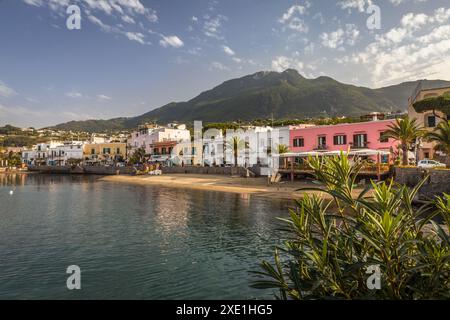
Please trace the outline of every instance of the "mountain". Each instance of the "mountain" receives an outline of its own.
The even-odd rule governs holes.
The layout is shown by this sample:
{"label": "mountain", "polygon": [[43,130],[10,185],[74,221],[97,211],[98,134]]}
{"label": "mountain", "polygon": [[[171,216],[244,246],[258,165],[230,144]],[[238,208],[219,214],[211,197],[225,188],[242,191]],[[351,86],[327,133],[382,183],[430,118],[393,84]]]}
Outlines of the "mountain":
{"label": "mountain", "polygon": [[[58,125],[52,128],[79,131],[91,131],[129,129],[146,122],[155,121],[162,124],[173,121],[188,122],[199,120],[206,122],[220,122],[240,120],[246,121],[273,117],[277,119],[314,117],[325,116],[356,116],[375,111],[383,112],[388,111],[405,110],[408,98],[417,85],[418,81],[404,83],[378,89],[373,89],[341,83],[329,77],[321,77],[314,79],[306,79],[295,70],[289,69],[283,72],[260,72],[224,82],[212,89],[204,92],[189,101],[168,104],[137,117],[102,120],[73,121]],[[424,81],[424,87],[450,86],[450,82],[438,80],[428,81]]]}
{"label": "mountain", "polygon": [[429,89],[433,88],[446,87],[450,86],[450,81],[438,80],[419,80],[415,81],[405,82],[400,84],[382,88],[374,90],[380,93],[390,100],[402,110],[406,109],[408,105],[408,99],[417,86],[420,81],[422,82],[422,89]]}

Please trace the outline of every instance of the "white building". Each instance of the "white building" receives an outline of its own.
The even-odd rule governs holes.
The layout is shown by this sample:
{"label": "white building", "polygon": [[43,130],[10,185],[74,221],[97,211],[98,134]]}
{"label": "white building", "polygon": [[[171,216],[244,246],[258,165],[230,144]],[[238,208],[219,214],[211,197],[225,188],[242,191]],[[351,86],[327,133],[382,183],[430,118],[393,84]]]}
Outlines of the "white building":
{"label": "white building", "polygon": [[47,163],[47,165],[67,165],[70,160],[83,160],[83,142],[79,141],[73,141],[71,142],[65,142],[61,145],[59,145],[49,149]]}
{"label": "white building", "polygon": [[190,131],[186,129],[186,125],[180,124],[171,123],[166,126],[150,125],[145,125],[139,126],[138,130],[132,132],[131,137],[128,141],[128,143],[131,148],[131,152],[139,148],[144,148],[147,154],[153,154],[153,146],[155,143],[170,142],[186,142],[191,140]]}
{"label": "white building", "polygon": [[217,129],[208,129],[203,135],[203,151],[202,155],[203,159],[203,165],[213,166],[217,165],[218,166],[225,164],[224,157],[224,149],[226,146],[226,142],[223,135],[222,131]]}
{"label": "white building", "polygon": [[67,142],[62,143],[60,142],[52,141],[48,143],[40,143],[34,146],[29,150],[24,150],[22,153],[22,163],[29,165],[67,165],[69,160],[83,160],[83,142],[79,141]]}

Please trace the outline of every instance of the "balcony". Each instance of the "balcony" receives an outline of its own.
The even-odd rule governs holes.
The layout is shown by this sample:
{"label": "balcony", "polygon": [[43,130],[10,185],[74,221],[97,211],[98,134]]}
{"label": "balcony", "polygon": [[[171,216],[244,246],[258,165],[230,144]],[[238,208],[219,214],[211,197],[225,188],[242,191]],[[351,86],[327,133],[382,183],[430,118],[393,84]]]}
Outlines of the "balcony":
{"label": "balcony", "polygon": [[329,149],[329,146],[327,145],[317,145],[319,146],[315,146],[314,149],[316,151],[325,151]]}
{"label": "balcony", "polygon": [[366,142],[368,141],[356,144],[352,142],[349,143],[351,149],[365,149],[369,148],[369,146],[370,142]]}

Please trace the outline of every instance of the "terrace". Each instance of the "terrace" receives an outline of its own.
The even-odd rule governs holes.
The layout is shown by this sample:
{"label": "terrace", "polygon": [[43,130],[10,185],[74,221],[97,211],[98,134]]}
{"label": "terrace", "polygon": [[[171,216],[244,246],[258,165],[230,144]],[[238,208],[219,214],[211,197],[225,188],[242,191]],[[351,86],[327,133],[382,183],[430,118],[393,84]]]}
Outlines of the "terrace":
{"label": "terrace", "polygon": [[[355,150],[350,150],[342,153],[354,158],[370,159],[373,163],[369,161],[365,163],[359,175],[362,177],[375,177],[380,180],[386,177],[390,172],[390,152],[382,150],[360,149]],[[278,173],[283,174],[289,174],[292,182],[297,175],[313,175],[313,170],[309,167],[307,158],[312,157],[340,156],[341,151],[328,151],[324,152],[316,151],[310,151],[312,152],[287,153],[279,155],[280,160],[281,159]],[[382,161],[383,158],[388,160],[385,162]]]}

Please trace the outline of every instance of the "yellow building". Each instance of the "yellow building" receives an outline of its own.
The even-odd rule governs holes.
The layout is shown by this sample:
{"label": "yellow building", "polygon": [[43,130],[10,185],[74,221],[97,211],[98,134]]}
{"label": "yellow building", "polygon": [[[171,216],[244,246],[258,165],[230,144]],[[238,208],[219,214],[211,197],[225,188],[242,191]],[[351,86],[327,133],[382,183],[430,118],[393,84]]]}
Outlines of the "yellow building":
{"label": "yellow building", "polygon": [[[419,87],[415,91],[413,95],[409,100],[408,110],[408,114],[411,119],[416,119],[417,124],[429,131],[433,131],[436,126],[448,116],[443,113],[438,111],[433,114],[433,110],[417,113],[413,106],[414,103],[428,98],[438,97],[445,94],[450,94],[450,87],[445,87],[429,89],[421,89],[419,84]],[[434,151],[435,143],[431,142],[422,141],[419,148],[418,152],[419,160],[426,159],[433,159],[435,156],[435,149]]]}
{"label": "yellow building", "polygon": [[88,162],[104,162],[123,161],[126,156],[126,143],[121,143],[115,142],[113,143],[92,143],[84,144],[83,149],[83,159]]}

